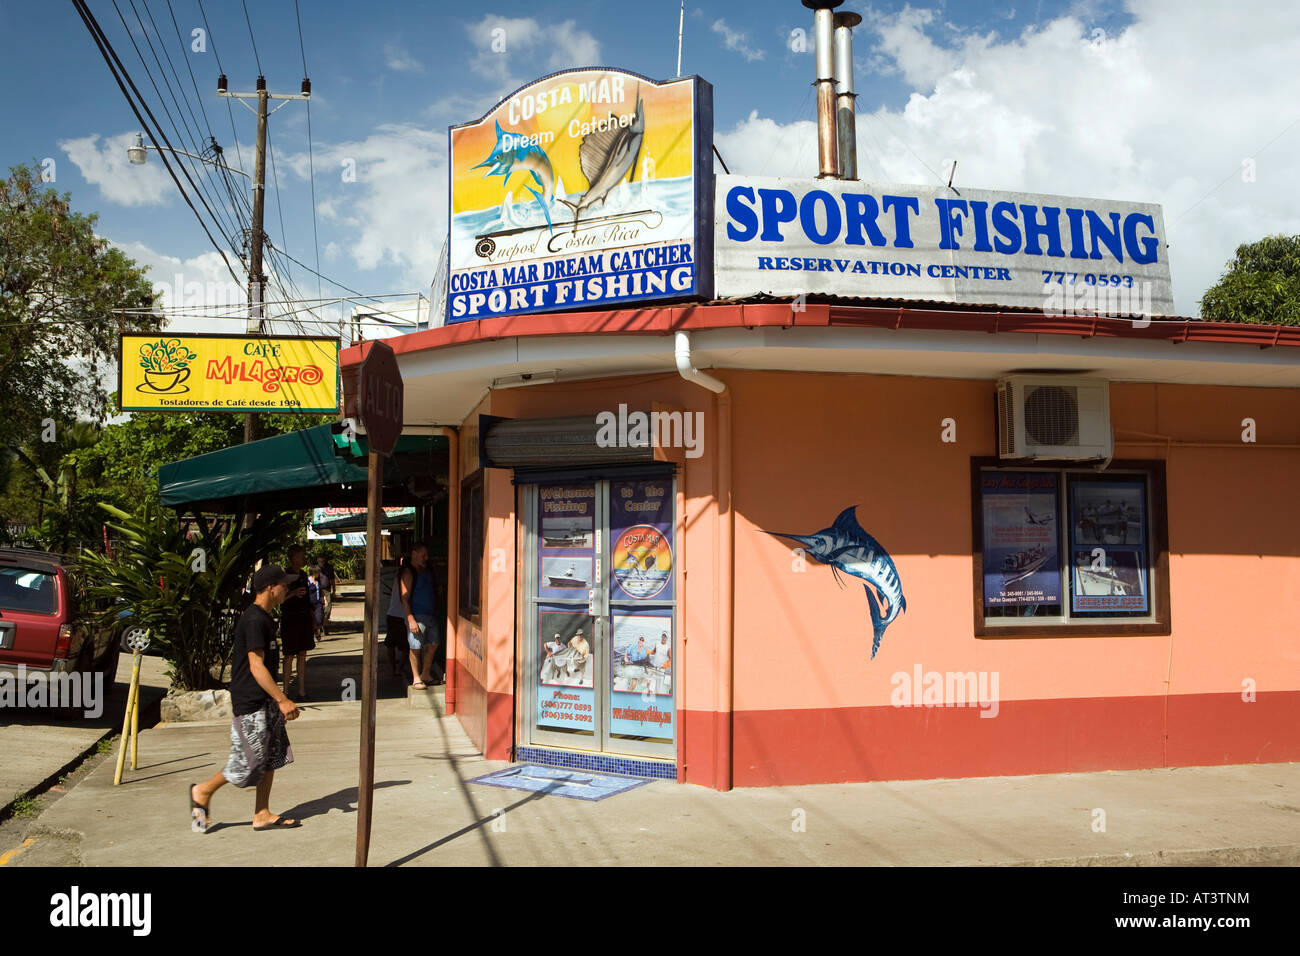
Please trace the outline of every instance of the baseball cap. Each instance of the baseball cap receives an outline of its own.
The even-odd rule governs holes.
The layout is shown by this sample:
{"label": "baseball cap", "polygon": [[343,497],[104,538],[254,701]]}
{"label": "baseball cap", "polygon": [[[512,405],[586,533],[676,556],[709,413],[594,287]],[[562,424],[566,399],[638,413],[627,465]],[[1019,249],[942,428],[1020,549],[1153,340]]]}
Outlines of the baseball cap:
{"label": "baseball cap", "polygon": [[286,574],[280,566],[272,564],[266,564],[253,575],[253,592],[258,593],[265,589],[290,580],[290,575]]}

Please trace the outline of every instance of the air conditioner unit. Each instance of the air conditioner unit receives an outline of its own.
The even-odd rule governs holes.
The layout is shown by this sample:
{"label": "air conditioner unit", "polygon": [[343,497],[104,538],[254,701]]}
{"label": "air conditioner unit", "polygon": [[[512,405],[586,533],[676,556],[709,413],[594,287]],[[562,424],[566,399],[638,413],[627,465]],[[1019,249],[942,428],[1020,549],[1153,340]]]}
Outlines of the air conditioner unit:
{"label": "air conditioner unit", "polygon": [[1013,376],[999,381],[997,386],[999,457],[1005,459],[1108,460],[1113,456],[1113,439],[1109,411],[1109,384],[1106,380],[1049,376]]}

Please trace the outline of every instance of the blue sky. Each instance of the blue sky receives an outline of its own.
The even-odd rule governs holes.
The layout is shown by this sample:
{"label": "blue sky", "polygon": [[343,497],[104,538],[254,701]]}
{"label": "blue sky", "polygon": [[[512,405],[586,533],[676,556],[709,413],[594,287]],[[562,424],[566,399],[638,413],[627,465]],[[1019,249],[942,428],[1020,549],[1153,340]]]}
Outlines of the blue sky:
{"label": "blue sky", "polygon": [[[1112,2],[846,4],[865,15],[855,39],[861,174],[876,181],[931,183],[957,159],[957,184],[1163,203],[1179,312],[1196,315],[1198,299],[1240,242],[1296,229],[1300,116],[1300,4],[1259,1],[1246,16],[1223,4],[1132,0]],[[599,63],[664,78],[675,72],[678,4],[609,2],[446,4],[300,1],[305,52],[313,87],[311,126],[321,273],[370,294],[427,292],[446,227],[446,128],[475,118],[516,86],[553,70]],[[151,268],[154,281],[217,283],[230,278],[154,154],[143,169],[125,164],[125,142],[139,127],[71,3],[22,4],[7,0],[0,7],[0,49],[9,94],[0,104],[2,163],[52,159],[56,187],[71,192],[76,209],[100,213],[99,231]],[[716,144],[734,173],[815,176],[811,56],[791,49],[792,30],[811,28],[811,15],[795,0],[761,0],[751,3],[687,4],[682,72],[699,74],[714,85]],[[209,124],[232,164],[238,161],[227,103],[214,95],[218,55],[233,89],[252,89],[258,69],[241,2],[203,0],[209,26],[202,52],[193,51],[192,30],[204,27],[197,0],[119,0],[130,34],[111,1],[92,0],[91,9],[170,135],[149,76],[169,95],[144,38],[171,56],[203,139]],[[265,227],[273,244],[306,264],[315,265],[306,105],[291,102],[270,120],[278,194],[272,182]],[[293,0],[256,0],[247,4],[260,62],[273,91],[296,92],[303,72]],[[249,171],[255,117],[234,103],[234,127]],[[294,266],[296,288],[315,297],[317,279]],[[506,52],[491,50],[492,29],[505,30]],[[130,38],[140,44],[149,68],[138,59]]]}

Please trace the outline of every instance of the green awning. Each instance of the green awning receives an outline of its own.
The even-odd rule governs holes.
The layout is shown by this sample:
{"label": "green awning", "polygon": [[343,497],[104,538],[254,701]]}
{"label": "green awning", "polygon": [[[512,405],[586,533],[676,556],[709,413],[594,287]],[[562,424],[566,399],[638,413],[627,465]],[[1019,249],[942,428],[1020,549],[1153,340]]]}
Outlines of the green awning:
{"label": "green awning", "polygon": [[[364,437],[350,449],[361,453],[362,458],[336,451],[330,424],[324,424],[160,466],[159,483],[163,505],[192,512],[231,513],[238,511],[304,510],[326,506],[365,505],[368,473],[364,455],[368,452]],[[385,460],[384,505],[415,505],[435,500],[446,479],[447,441],[441,436],[402,436],[394,455]]]}

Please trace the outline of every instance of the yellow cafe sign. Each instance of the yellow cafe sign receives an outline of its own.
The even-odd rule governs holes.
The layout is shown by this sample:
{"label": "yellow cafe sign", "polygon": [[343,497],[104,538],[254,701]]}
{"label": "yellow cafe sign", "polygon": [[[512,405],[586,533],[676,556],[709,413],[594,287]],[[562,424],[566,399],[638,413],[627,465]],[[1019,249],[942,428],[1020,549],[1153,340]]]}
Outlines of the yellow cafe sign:
{"label": "yellow cafe sign", "polygon": [[333,413],[339,410],[339,347],[336,339],[298,336],[272,337],[196,334],[171,334],[165,333],[121,335],[119,355],[119,404],[122,411],[221,412],[296,412]]}

